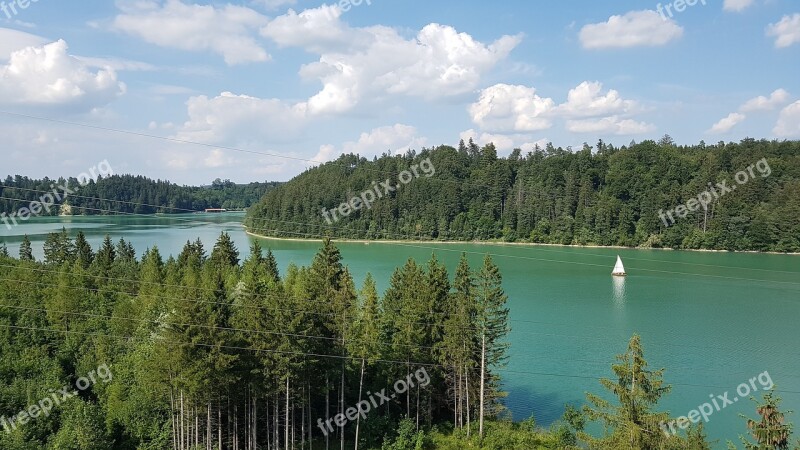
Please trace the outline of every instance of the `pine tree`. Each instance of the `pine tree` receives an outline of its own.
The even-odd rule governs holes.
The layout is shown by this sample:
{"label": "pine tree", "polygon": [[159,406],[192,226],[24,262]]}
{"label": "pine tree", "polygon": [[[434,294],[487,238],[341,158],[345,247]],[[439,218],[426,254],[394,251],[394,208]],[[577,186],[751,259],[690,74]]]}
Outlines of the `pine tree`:
{"label": "pine tree", "polygon": [[72,263],[75,257],[75,247],[72,238],[71,240],[64,226],[60,233],[49,233],[44,244],[44,248],[45,264],[59,266],[65,263]]}
{"label": "pine tree", "polygon": [[88,242],[83,232],[79,231],[76,236],[75,241],[75,247],[77,259],[81,266],[85,269],[89,267],[92,263],[94,259],[94,254],[91,246]]}
{"label": "pine tree", "polygon": [[[368,273],[360,294],[361,301],[356,315],[351,338],[348,343],[352,357],[360,359],[359,392],[357,401],[362,402],[364,381],[367,369],[373,365],[375,360],[380,358],[382,348],[380,323],[381,319],[380,302],[373,276]],[[356,421],[355,442],[355,450],[358,450],[360,430],[360,415]]]}
{"label": "pine tree", "polygon": [[27,234],[23,238],[19,251],[19,259],[22,261],[35,261],[32,253],[32,247],[31,242]]}
{"label": "pine tree", "polygon": [[0,257],[9,258],[9,252],[4,242],[2,245],[2,247],[0,247]]}
{"label": "pine tree", "polygon": [[487,404],[497,407],[497,400],[503,396],[500,390],[499,376],[493,374],[490,368],[498,369],[504,367],[507,357],[508,344],[503,341],[509,332],[508,319],[509,311],[506,307],[507,298],[502,287],[502,277],[497,266],[493,262],[490,256],[486,255],[482,268],[479,273],[475,290],[478,304],[477,322],[481,336],[480,391],[479,404],[479,434],[483,438],[485,408]]}
{"label": "pine tree", "polygon": [[[785,414],[779,410],[781,398],[774,396],[774,392],[769,392],[763,395],[763,401],[759,403],[755,398],[751,398],[757,404],[756,409],[759,418],[755,420],[742,416],[745,420],[751,436],[756,442],[751,444],[743,436],[741,439],[744,445],[747,450],[788,450],[790,445],[790,440],[792,432],[792,425],[786,422]],[[787,412],[791,415],[791,410]]]}
{"label": "pine tree", "polygon": [[630,340],[626,353],[617,356],[618,363],[611,366],[617,380],[604,378],[599,381],[617,400],[619,405],[613,405],[608,401],[594,394],[586,394],[590,405],[583,406],[589,420],[599,420],[608,432],[603,438],[595,438],[580,432],[581,438],[587,441],[592,448],[605,449],[627,448],[632,450],[658,448],[666,438],[660,426],[669,420],[668,414],[653,411],[661,397],[671,391],[671,386],[663,384],[663,370],[649,371],[639,336],[635,334]]}
{"label": "pine tree", "polygon": [[229,234],[222,231],[212,251],[210,261],[211,259],[212,264],[224,267],[231,267],[239,265],[239,253]]}

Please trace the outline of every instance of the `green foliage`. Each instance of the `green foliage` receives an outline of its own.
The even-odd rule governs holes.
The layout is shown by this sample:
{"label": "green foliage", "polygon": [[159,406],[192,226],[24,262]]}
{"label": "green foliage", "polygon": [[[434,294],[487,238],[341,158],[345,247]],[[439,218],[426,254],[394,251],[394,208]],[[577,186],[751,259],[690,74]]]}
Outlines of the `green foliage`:
{"label": "green foliage", "polygon": [[[506,158],[499,158],[493,145],[460,144],[458,149],[446,146],[396,156],[384,155],[371,161],[351,154],[309,170],[289,182],[267,193],[263,200],[249,209],[246,224],[252,232],[273,236],[326,235],[352,239],[493,240],[554,244],[603,245],[790,252],[800,252],[800,142],[745,139],[739,143],[711,145],[677,146],[669,139],[646,141],[619,149],[599,141],[594,153],[589,145],[577,152],[551,146],[524,154],[517,150]],[[320,211],[336,208],[386,178],[396,183],[398,173],[429,157],[437,171],[431,178],[421,177],[335,223],[328,225]],[[754,170],[754,177],[735,191],[712,201],[707,210],[700,208],[667,227],[659,216],[659,211],[669,211],[700,195],[711,184],[725,180],[735,184],[734,175],[764,158],[773,171],[767,178]]]}
{"label": "green foliage", "polygon": [[[238,185],[228,181],[215,180],[211,186],[201,187],[179,186],[168,181],[154,180],[142,176],[122,175],[115,175],[108,177],[99,177],[82,186],[78,194],[70,195],[63,199],[59,195],[54,206],[41,211],[41,215],[56,215],[62,212],[61,205],[69,205],[72,214],[95,215],[118,213],[149,214],[170,214],[200,211],[210,208],[221,208],[231,210],[243,210],[254,204],[268,191],[280,185],[280,183],[269,182]],[[0,199],[0,211],[10,214],[30,205],[31,201],[39,201],[42,196],[53,190],[52,185],[75,187],[80,184],[76,178],[53,180],[47,179],[38,180],[18,175],[14,177],[8,176],[0,185],[0,195],[13,199]]]}

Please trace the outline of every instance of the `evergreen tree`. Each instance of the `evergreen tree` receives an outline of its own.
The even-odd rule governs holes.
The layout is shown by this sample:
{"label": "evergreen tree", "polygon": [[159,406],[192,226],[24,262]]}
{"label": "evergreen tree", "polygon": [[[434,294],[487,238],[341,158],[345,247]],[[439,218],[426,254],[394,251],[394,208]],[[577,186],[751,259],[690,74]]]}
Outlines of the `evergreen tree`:
{"label": "evergreen tree", "polygon": [[639,336],[635,334],[630,340],[626,353],[617,356],[617,363],[611,366],[617,380],[604,378],[599,381],[617,400],[618,404],[614,405],[601,397],[593,394],[587,394],[588,405],[583,408],[589,420],[600,420],[607,434],[601,438],[595,438],[583,433],[579,435],[589,443],[592,448],[603,449],[627,448],[632,450],[659,448],[666,438],[660,425],[670,420],[668,414],[654,411],[660,398],[671,390],[671,386],[663,384],[663,370],[649,371]]}
{"label": "evergreen tree", "polygon": [[72,263],[75,257],[75,245],[63,226],[61,232],[57,233],[49,233],[44,244],[44,249],[45,263],[49,265],[60,266],[65,263]]}
{"label": "evergreen tree", "polygon": [[747,450],[788,450],[790,447],[790,442],[792,431],[792,425],[786,421],[784,413],[780,411],[779,407],[781,401],[780,397],[775,397],[773,392],[769,392],[763,395],[763,401],[759,402],[754,398],[751,399],[757,404],[756,411],[759,417],[755,420],[742,416],[746,421],[747,427],[751,436],[755,441],[755,443],[748,442],[743,436],[741,439]]}
{"label": "evergreen tree", "polygon": [[483,265],[478,275],[475,289],[478,306],[477,321],[480,333],[481,344],[479,415],[479,434],[483,437],[485,408],[489,404],[492,415],[497,414],[498,400],[505,395],[500,392],[499,376],[491,370],[504,367],[507,357],[508,344],[504,340],[509,332],[508,317],[509,311],[506,306],[507,298],[502,287],[502,277],[498,268],[493,262],[490,256],[486,255]]}
{"label": "evergreen tree", "polygon": [[19,259],[22,261],[34,261],[31,242],[27,234],[23,238],[20,246],[19,253]]}
{"label": "evergreen tree", "polygon": [[77,260],[81,266],[85,269],[89,267],[92,263],[94,259],[94,253],[91,246],[88,242],[83,232],[79,231],[76,236],[75,241],[75,245]]}

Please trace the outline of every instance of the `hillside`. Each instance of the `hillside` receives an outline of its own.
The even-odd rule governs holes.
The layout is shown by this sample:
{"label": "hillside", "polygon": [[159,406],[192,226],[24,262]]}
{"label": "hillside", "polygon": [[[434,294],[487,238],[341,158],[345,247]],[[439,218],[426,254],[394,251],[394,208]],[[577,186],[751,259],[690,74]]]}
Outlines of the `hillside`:
{"label": "hillside", "polygon": [[[601,142],[576,151],[549,146],[523,155],[519,149],[507,157],[500,157],[492,144],[480,148],[472,142],[455,147],[443,146],[399,156],[384,155],[371,161],[354,155],[343,155],[336,161],[311,169],[269,193],[250,210],[245,224],[255,233],[280,237],[329,236],[358,239],[488,240],[542,243],[689,249],[800,252],[800,142],[745,139],[739,143],[708,145],[676,146],[667,135],[658,142],[648,141],[619,148]],[[429,158],[436,171],[432,177],[420,176],[366,207],[333,217],[323,215],[387,179],[398,185],[398,173]]]}

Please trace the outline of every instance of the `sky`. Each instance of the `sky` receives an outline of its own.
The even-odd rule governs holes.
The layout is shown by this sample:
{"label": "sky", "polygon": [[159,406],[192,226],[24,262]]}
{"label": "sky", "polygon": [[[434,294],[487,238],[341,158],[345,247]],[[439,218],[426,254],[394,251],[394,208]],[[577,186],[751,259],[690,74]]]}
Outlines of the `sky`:
{"label": "sky", "polygon": [[298,0],[259,0],[203,2],[184,0],[128,0],[110,1],[0,0],[0,175],[77,176],[106,160],[116,174],[130,173],[192,185],[208,184],[217,177],[239,183],[288,180],[310,167],[352,151],[368,158],[473,139],[480,145],[493,142],[501,155],[547,145],[578,148],[600,140],[621,146],[669,134],[679,144],[730,142],[745,138],[800,139],[800,2],[793,0],[558,1],[343,0],[338,3]]}

